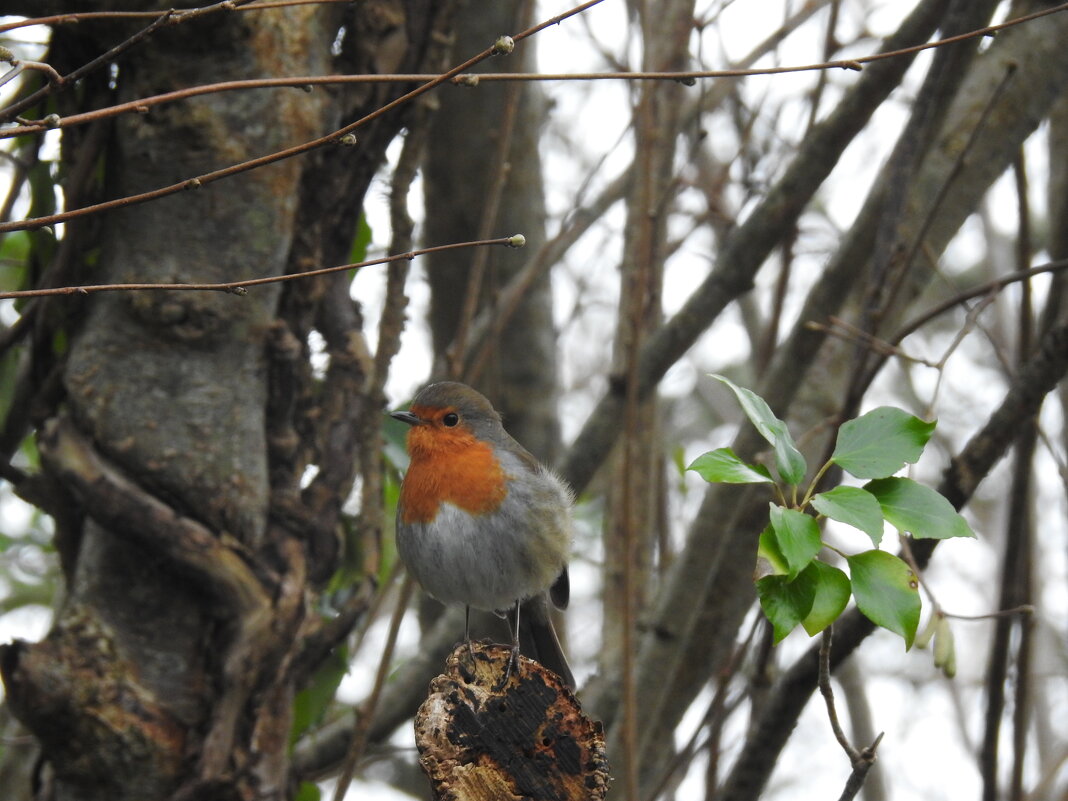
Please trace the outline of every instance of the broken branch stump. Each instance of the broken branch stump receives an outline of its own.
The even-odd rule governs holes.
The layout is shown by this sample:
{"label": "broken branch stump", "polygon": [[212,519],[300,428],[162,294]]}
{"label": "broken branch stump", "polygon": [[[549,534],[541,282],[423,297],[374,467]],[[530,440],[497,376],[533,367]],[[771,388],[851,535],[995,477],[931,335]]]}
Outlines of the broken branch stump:
{"label": "broken branch stump", "polygon": [[522,655],[505,681],[510,651],[506,646],[473,643],[471,650],[462,643],[447,657],[446,672],[432,680],[429,693],[414,719],[421,766],[430,778],[436,801],[597,801],[605,797],[610,782],[602,724],[585,717],[577,700],[554,673]]}

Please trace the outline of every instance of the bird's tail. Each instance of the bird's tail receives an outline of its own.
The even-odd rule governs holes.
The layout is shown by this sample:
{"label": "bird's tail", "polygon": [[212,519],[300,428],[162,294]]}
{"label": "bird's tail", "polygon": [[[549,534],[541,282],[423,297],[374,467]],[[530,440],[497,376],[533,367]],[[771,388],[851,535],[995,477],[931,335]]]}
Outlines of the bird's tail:
{"label": "bird's tail", "polygon": [[[576,686],[574,678],[552,623],[547,596],[544,592],[523,602],[520,607],[519,631],[520,651],[523,655],[530,657],[558,675],[569,689],[574,690]],[[509,623],[514,627],[514,610],[509,615]]]}

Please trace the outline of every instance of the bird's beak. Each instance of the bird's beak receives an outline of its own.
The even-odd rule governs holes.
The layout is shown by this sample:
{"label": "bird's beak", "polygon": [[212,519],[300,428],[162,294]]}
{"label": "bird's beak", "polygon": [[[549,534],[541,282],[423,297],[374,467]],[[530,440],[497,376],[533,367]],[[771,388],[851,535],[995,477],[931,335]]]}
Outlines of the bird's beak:
{"label": "bird's beak", "polygon": [[412,426],[417,425],[421,423],[421,419],[410,411],[395,411],[390,413],[390,416],[397,420]]}

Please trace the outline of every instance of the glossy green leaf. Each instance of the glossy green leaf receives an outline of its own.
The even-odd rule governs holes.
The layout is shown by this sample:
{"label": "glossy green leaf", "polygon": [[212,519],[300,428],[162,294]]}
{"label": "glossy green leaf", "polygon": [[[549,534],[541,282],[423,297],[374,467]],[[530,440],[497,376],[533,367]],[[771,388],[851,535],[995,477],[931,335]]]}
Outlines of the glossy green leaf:
{"label": "glossy green leaf", "polygon": [[816,593],[816,578],[813,572],[802,572],[791,582],[786,576],[772,575],[760,579],[755,583],[762,610],[773,627],[775,644],[779,642],[810,614]]}
{"label": "glossy green leaf", "polygon": [[783,480],[793,485],[801,484],[806,472],[806,463],[803,456],[797,449],[784,422],[775,416],[765,401],[753,391],[738,386],[723,375],[712,375],[732,390],[745,414],[761,434],[774,448],[776,468]]}
{"label": "glossy green leaf", "polygon": [[759,538],[758,546],[757,565],[755,571],[755,580],[768,575],[787,575],[789,569],[787,561],[780,548],[774,531],[769,523],[762,532]]}
{"label": "glossy green leaf", "polygon": [[918,460],[937,423],[924,421],[899,409],[891,407],[880,407],[845,423],[840,427],[831,461],[858,478],[884,478],[900,470],[906,463],[911,464]]}
{"label": "glossy green leaf", "polygon": [[851,593],[851,583],[849,578],[842,570],[815,559],[804,572],[813,571],[816,579],[816,589],[810,612],[801,622],[807,633],[811,636],[817,634],[836,621],[847,606]]}
{"label": "glossy green leaf", "polygon": [[811,501],[812,506],[821,514],[829,518],[854,527],[864,532],[872,539],[874,545],[878,546],[883,535],[884,521],[882,509],[877,499],[869,492],[860,488],[848,486],[840,486],[826,492],[815,495]]}
{"label": "glossy green leaf", "polygon": [[307,781],[302,781],[299,786],[293,801],[321,801],[321,792],[317,784]]}
{"label": "glossy green leaf", "polygon": [[907,478],[896,477],[872,480],[863,488],[875,496],[881,507],[884,518],[899,530],[909,532],[914,537],[924,539],[944,539],[954,537],[976,537],[963,517],[957,513],[947,499],[933,489]]}
{"label": "glossy green leaf", "polygon": [[740,459],[730,448],[725,447],[710,451],[696,458],[686,469],[696,472],[705,480],[712,483],[748,484],[755,483],[773,483],[770,473],[761,465],[751,465]]}
{"label": "glossy green leaf", "polygon": [[806,568],[822,547],[822,543],[819,528],[814,518],[797,510],[789,509],[770,503],[770,524],[774,532],[779,547],[788,567],[787,576],[792,579]]}
{"label": "glossy green leaf", "polygon": [[907,649],[912,647],[919,621],[921,606],[917,577],[909,566],[901,559],[884,551],[871,550],[847,557],[853,594],[860,611],[877,625],[896,633],[903,637]]}

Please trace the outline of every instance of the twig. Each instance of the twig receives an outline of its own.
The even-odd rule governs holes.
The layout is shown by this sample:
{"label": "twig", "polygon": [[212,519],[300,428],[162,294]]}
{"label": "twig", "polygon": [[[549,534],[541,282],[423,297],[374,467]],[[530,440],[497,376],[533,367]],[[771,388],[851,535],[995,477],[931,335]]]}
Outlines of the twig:
{"label": "twig", "polygon": [[[425,148],[429,132],[429,109],[424,106],[408,126],[408,130],[393,178],[390,193],[390,219],[393,238],[390,248],[392,253],[411,248],[414,232],[414,223],[408,207],[407,198],[425,153]],[[388,273],[385,300],[379,321],[378,342],[374,358],[374,370],[371,383],[371,393],[381,396],[387,379],[390,363],[400,348],[400,339],[405,323],[405,310],[408,301],[404,291],[408,274],[407,265],[402,262],[396,269],[391,267]],[[381,432],[381,426],[375,425],[376,431]]]}
{"label": "twig", "polygon": [[847,755],[851,764],[855,765],[860,758],[860,752],[850,743],[841,726],[837,713],[832,689],[830,681],[830,656],[832,640],[832,626],[823,630],[820,646],[818,684],[826,705],[829,719],[835,737]]}
{"label": "twig", "polygon": [[34,70],[42,72],[46,75],[50,84],[61,85],[64,79],[51,66],[46,63],[34,61],[17,60],[16,58],[4,59],[14,67],[0,78],[0,86],[5,85],[19,75],[25,70]]}
{"label": "twig", "polygon": [[[386,280],[386,295],[379,321],[378,340],[368,378],[365,403],[367,409],[381,409],[385,403],[384,389],[392,359],[399,350],[401,335],[404,329],[407,298],[404,291],[409,269],[407,259],[390,263]],[[358,467],[361,477],[361,499],[358,529],[360,541],[381,541],[385,524],[385,496],[381,455],[384,446],[382,425],[377,415],[363,414],[357,423],[356,434],[358,438]],[[414,225],[408,210],[407,197],[421,162],[428,131],[427,118],[429,111],[424,103],[409,124],[408,131],[394,175],[390,193],[390,216],[393,239],[390,246],[392,252],[411,248]],[[369,721],[358,721],[354,731],[366,741]],[[390,572],[389,581],[393,581],[398,571]],[[367,620],[373,620],[377,609],[373,609]]]}
{"label": "twig", "polygon": [[1035,276],[1046,273],[1059,273],[1068,269],[1068,258],[1036,266],[1028,269],[1010,273],[957,294],[910,321],[901,328],[889,342],[897,345],[907,336],[917,330],[935,317],[954,307],[974,298],[996,293],[1014,283],[1027,280]]}
{"label": "twig", "polygon": [[[737,674],[743,660],[751,654],[757,632],[761,630],[761,618],[755,618],[744,640],[735,647],[727,664],[716,676],[714,694],[699,725],[695,729],[688,742],[679,748],[659,779],[645,797],[650,800],[670,796],[665,792],[680,781],[678,774],[691,763],[696,754],[707,751],[710,759],[716,759],[719,755],[717,744],[721,738],[724,721],[740,704],[743,697],[740,693],[732,698],[727,698],[731,681]],[[716,765],[710,765],[707,774],[711,777],[717,773]],[[702,739],[702,734],[707,728],[709,733]]]}
{"label": "twig", "polygon": [[[328,134],[266,155],[241,162],[157,189],[54,214],[13,223],[0,223],[0,231],[34,229],[99,212],[125,207],[168,196],[190,189],[197,189],[209,183],[271,164],[314,150],[329,144],[355,145],[354,131],[405,104],[489,58],[502,53],[499,43],[509,37],[501,37],[493,45],[426,83],[377,108],[363,117]],[[589,1],[515,35],[510,41],[520,41],[544,29],[597,4],[603,0]]]}
{"label": "twig", "polygon": [[908,354],[899,346],[882,339],[838,316],[830,315],[828,324],[815,321],[806,322],[806,326],[810,329],[856,344],[881,357],[880,363],[891,356],[933,368],[939,368],[941,364],[924,358]]}
{"label": "twig", "polygon": [[1023,604],[1012,608],[999,610],[991,612],[975,615],[968,615],[941,611],[944,617],[968,621],[980,621],[1018,615],[1024,616],[1033,615],[1036,610],[1034,605],[1030,604]]}
{"label": "twig", "polygon": [[131,283],[76,286],[0,292],[0,299],[4,299],[60,295],[85,295],[97,292],[147,290],[189,291],[216,291],[245,296],[248,287],[289,281],[404,260],[408,260],[427,254],[461,248],[494,245],[502,245],[510,247],[521,247],[524,240],[521,235],[488,240],[472,241],[435,246],[357,263],[336,266],[303,272],[223,283]]}
{"label": "twig", "polygon": [[0,34],[17,28],[39,25],[52,26],[77,23],[88,20],[153,19],[166,14],[174,14],[172,21],[183,21],[210,12],[223,10],[232,11],[265,10],[300,5],[340,3],[349,3],[353,0],[278,0],[274,2],[251,2],[247,0],[239,0],[239,2],[221,2],[208,6],[176,13],[172,10],[162,11],[116,11],[78,12],[23,19],[0,25]]}
{"label": "twig", "polygon": [[876,756],[876,751],[883,737],[883,733],[880,733],[871,744],[860,752],[859,759],[853,766],[853,770],[848,780],[838,801],[851,801],[860,790],[871,767],[875,764]]}
{"label": "twig", "polygon": [[468,352],[462,355],[463,362],[469,365],[470,374],[478,375],[484,370],[496,347],[495,332],[503,330],[516,312],[530,289],[596,221],[600,219],[609,207],[620,200],[629,189],[631,174],[629,169],[608,184],[592,202],[573,211],[555,236],[541,246],[498,293],[492,306],[485,308],[473,322],[468,341]]}
{"label": "twig", "polygon": [[[904,339],[947,311],[976,298],[991,297],[999,293],[1006,287],[1041,274],[1057,274],[1068,270],[1068,259],[1062,259],[1008,274],[960,292],[924,312],[901,326],[893,336],[885,340],[877,340],[878,346],[873,346],[872,351],[881,357],[871,365],[871,375],[877,374],[889,356],[895,355],[911,359],[920,363],[927,364],[924,360],[911,358],[898,349]],[[833,327],[816,322],[806,322],[806,327],[832,334],[838,333]]]}
{"label": "twig", "polygon": [[299,637],[299,650],[288,667],[288,676],[296,687],[304,686],[315,670],[320,667],[327,657],[346,640],[360,621],[373,620],[376,609],[375,602],[379,595],[377,584],[373,577],[365,576],[363,580],[353,588],[352,593],[333,617],[327,618],[318,617],[305,621],[305,627]]}
{"label": "twig", "polygon": [[830,661],[832,638],[832,626],[823,630],[819,652],[818,685],[826,704],[828,715],[835,737],[849,758],[853,770],[838,801],[850,801],[860,789],[868,772],[876,759],[876,752],[884,733],[879,734],[870,746],[859,751],[851,744],[844,732],[838,719],[830,677],[831,672]]}
{"label": "twig", "polygon": [[[478,237],[486,237],[495,228],[504,191],[511,169],[509,154],[513,144],[515,124],[519,108],[520,84],[512,84],[507,87],[496,140],[496,150],[489,163],[496,165],[484,197],[478,231]],[[475,384],[478,374],[466,369],[463,356],[467,349],[470,330],[479,308],[483,281],[488,264],[488,251],[481,251],[475,254],[467,274],[467,286],[454,338],[446,354],[450,376]]]}
{"label": "twig", "polygon": [[[742,223],[725,234],[717,255],[717,266],[686,299],[682,307],[648,338],[642,352],[641,389],[645,396],[733,300],[753,287],[754,278],[774,246],[797,219],[838,161],[840,154],[900,80],[910,60],[885,60],[865,71],[834,111],[812,129],[801,143],[791,164]],[[567,453],[559,471],[572,487],[582,492],[617,440],[623,404],[621,394],[612,386],[600,398]],[[889,51],[927,40],[935,29],[942,12],[933,7],[936,0],[925,0],[883,44]],[[806,318],[818,316],[806,309]],[[835,288],[847,282],[837,281]]]}
{"label": "twig", "polygon": [[[684,83],[699,79],[735,78],[839,69],[861,70],[863,65],[891,58],[912,55],[922,51],[994,34],[999,31],[1068,9],[1065,4],[943,39],[846,60],[832,60],[806,64],[759,68],[676,71],[635,71],[556,73],[524,73],[512,72],[471,74],[450,72],[449,82],[462,86],[476,86],[482,82],[623,81],[667,81]],[[42,132],[55,127],[67,127],[130,112],[143,112],[152,106],[212,93],[260,88],[304,87],[321,85],[393,83],[440,83],[440,74],[399,74],[304,76],[235,80],[197,86],[118,104],[110,107],[0,130],[0,137],[10,137]],[[100,12],[96,14],[60,15],[81,18],[97,16],[153,16],[151,12]],[[516,42],[562,19],[561,15],[513,37]],[[342,0],[290,0],[286,3],[247,5],[243,9],[256,9],[302,2],[338,2]],[[602,0],[594,0],[567,13],[568,17]],[[175,22],[186,19],[191,12],[176,16]],[[74,80],[74,73],[62,80]],[[132,42],[120,45],[125,48]],[[211,10],[214,6],[199,11]]]}
{"label": "twig", "polygon": [[50,66],[49,81],[47,85],[0,111],[0,118],[7,120],[15,117],[23,110],[31,107],[57,87],[65,87],[73,84],[90,72],[109,62],[141,40],[149,36],[168,22],[174,13],[172,9],[161,15],[149,25],[67,75],[61,77]]}
{"label": "twig", "polygon": [[356,765],[362,755],[367,743],[370,725],[389,671],[400,625],[403,619],[415,584],[410,576],[406,576],[401,586],[400,591],[390,624],[384,648],[371,692],[357,716],[349,749],[346,755],[333,797],[335,801],[343,799],[355,772]]}
{"label": "twig", "polygon": [[[986,101],[976,122],[938,189],[916,234],[905,250],[900,263],[904,265],[911,264],[921,250],[941,208],[957,178],[963,171],[970,155],[1003,93],[1007,88],[1018,66],[1011,61],[1005,68],[1001,81],[996,85]],[[846,408],[852,407],[875,378],[886,359],[879,359],[865,370],[858,370],[850,387],[850,399]],[[902,267],[890,283],[883,298],[883,305],[889,308],[910,272]]]}

